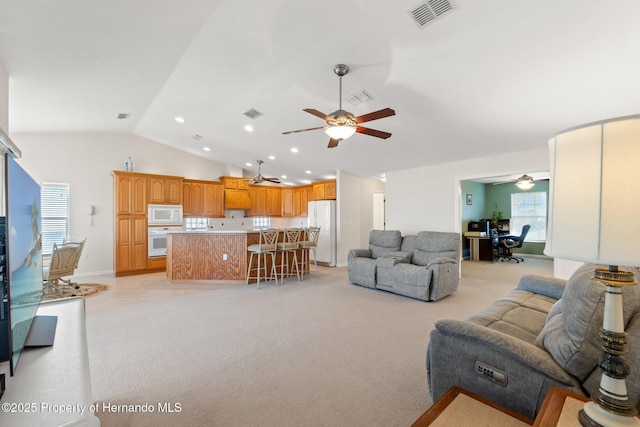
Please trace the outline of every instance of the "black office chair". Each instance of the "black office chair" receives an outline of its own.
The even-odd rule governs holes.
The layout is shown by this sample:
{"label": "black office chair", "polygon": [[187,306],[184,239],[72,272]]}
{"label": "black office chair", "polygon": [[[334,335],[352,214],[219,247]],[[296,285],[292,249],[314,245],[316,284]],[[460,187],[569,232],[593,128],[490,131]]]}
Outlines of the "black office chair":
{"label": "black office chair", "polygon": [[525,260],[521,257],[513,256],[512,250],[515,248],[521,248],[528,233],[531,227],[531,226],[527,224],[522,227],[521,235],[517,236],[513,235],[500,236],[496,239],[494,239],[494,246],[496,258],[501,260],[499,261],[510,260],[514,260],[518,263]]}

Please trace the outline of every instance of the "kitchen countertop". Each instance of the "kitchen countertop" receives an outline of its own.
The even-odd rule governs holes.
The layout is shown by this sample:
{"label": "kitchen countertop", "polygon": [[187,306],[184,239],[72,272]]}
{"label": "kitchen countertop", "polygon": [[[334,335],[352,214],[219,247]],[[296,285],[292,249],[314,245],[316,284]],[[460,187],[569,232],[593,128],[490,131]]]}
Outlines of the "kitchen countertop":
{"label": "kitchen countertop", "polygon": [[240,229],[232,230],[215,229],[211,230],[191,230],[183,231],[185,230],[173,231],[169,231],[169,233],[174,234],[242,234],[258,232],[261,230],[257,229]]}

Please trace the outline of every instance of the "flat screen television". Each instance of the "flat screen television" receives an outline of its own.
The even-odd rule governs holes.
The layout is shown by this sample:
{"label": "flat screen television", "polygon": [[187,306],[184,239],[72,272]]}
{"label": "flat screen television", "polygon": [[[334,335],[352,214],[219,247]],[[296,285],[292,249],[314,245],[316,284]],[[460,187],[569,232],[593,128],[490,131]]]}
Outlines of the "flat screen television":
{"label": "flat screen television", "polygon": [[[6,214],[5,251],[5,279],[7,284],[8,320],[9,331],[0,331],[3,335],[8,332],[8,343],[8,348],[0,349],[0,354],[8,354],[10,362],[10,371],[13,376],[22,351],[36,328],[36,312],[42,298],[43,281],[41,215],[40,186],[10,155],[5,154],[4,170],[5,174],[5,210]],[[53,332],[50,331],[51,325],[41,325],[55,335],[55,319],[42,319],[46,322],[53,322]]]}

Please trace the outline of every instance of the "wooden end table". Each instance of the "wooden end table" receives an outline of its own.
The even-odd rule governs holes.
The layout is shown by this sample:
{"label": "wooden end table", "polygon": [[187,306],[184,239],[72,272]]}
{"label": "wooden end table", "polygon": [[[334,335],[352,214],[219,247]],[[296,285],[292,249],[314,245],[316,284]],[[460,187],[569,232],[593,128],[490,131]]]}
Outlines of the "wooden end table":
{"label": "wooden end table", "polygon": [[455,386],[453,386],[418,419],[413,423],[412,427],[419,427],[430,426],[437,427],[441,426],[474,427],[516,427],[529,426],[533,424],[532,420],[472,393]]}
{"label": "wooden end table", "polygon": [[581,427],[578,417],[578,413],[583,407],[585,402],[591,401],[589,398],[558,387],[551,387],[544,400],[533,425],[540,427]]}

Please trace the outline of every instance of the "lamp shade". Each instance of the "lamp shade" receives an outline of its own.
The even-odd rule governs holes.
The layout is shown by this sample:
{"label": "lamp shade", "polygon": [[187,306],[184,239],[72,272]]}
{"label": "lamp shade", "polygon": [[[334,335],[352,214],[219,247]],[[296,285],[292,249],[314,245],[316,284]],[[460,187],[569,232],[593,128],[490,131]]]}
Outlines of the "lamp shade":
{"label": "lamp shade", "polygon": [[557,258],[610,265],[640,266],[640,252],[637,248],[640,235],[640,145],[640,116],[632,116],[594,123],[560,133],[549,141],[550,163],[551,169],[548,235],[544,253]]}
{"label": "lamp shade", "polygon": [[354,126],[344,125],[334,125],[336,126],[331,126],[325,129],[325,133],[329,136],[334,139],[346,139],[353,135],[356,131],[356,128]]}

